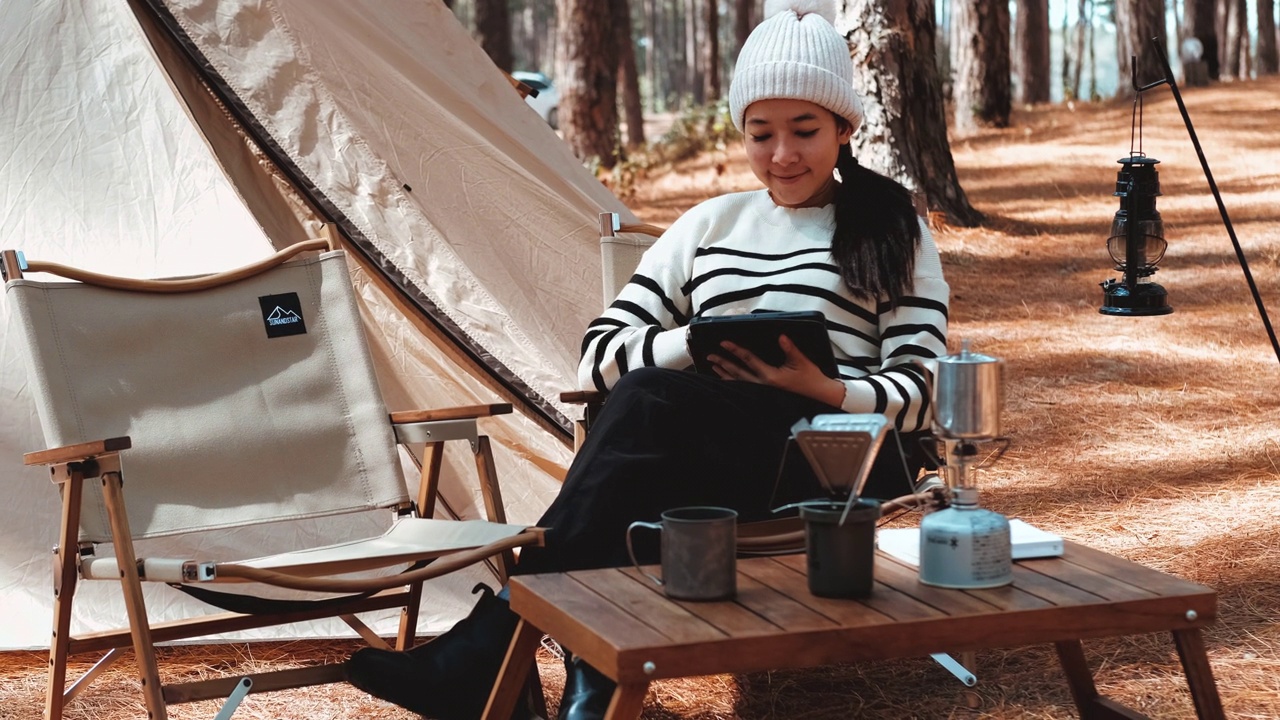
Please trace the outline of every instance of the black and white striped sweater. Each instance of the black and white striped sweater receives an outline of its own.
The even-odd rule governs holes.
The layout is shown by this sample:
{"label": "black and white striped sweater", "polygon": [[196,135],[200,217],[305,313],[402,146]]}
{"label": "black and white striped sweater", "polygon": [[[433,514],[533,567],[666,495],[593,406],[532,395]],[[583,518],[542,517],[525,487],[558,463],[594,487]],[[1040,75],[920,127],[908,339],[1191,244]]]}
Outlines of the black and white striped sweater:
{"label": "black and white striped sweater", "polygon": [[692,365],[683,328],[692,316],[740,314],[764,310],[794,311],[817,310],[823,313],[846,392],[842,410],[857,413],[885,413],[904,432],[928,427],[928,399],[920,371],[911,362],[945,356],[949,289],[942,276],[938,252],[926,225],[921,224],[922,239],[916,261],[913,285],[896,307],[854,298],[844,286],[830,252],[834,220],[834,207],[792,209],[778,207],[763,190],[719,196],[689,210],[645,253],[633,277],[603,315],[590,324],[584,338],[578,381],[583,388],[608,389],[629,369],[644,366],[684,369]]}

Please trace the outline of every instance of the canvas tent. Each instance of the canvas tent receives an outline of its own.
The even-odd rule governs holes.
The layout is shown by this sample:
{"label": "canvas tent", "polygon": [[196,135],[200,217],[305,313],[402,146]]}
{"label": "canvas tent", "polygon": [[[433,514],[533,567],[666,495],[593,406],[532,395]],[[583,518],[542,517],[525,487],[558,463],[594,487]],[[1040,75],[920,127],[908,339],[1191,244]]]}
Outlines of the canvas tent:
{"label": "canvas tent", "polygon": [[[391,410],[509,401],[519,412],[482,425],[492,438],[510,520],[533,523],[553,495],[570,456],[568,414],[555,397],[573,385],[581,331],[600,306],[596,213],[624,209],[524,102],[439,0],[29,0],[0,5],[0,244],[33,257],[143,278],[227,270],[317,232],[321,222],[335,221],[352,243],[355,279],[385,398]],[[6,308],[0,346],[4,411],[0,415],[0,475],[6,495],[0,507],[0,598],[6,611],[0,648],[47,646],[51,609],[50,549],[56,534],[54,491],[40,470],[22,467],[21,454],[44,446]],[[334,538],[367,534],[388,517],[300,523],[262,533],[172,538],[151,549],[171,556],[223,549],[257,556],[298,535]],[[440,580],[424,608],[424,623],[440,629],[471,606],[466,591],[482,574],[477,570]],[[479,504],[470,457],[461,452],[446,459],[443,501],[460,516],[477,517]],[[84,586],[76,627],[89,631],[118,621],[124,612],[103,583]],[[192,601],[168,588],[150,586],[147,602],[160,619],[178,615]],[[292,637],[346,633],[341,622],[289,627]]]}

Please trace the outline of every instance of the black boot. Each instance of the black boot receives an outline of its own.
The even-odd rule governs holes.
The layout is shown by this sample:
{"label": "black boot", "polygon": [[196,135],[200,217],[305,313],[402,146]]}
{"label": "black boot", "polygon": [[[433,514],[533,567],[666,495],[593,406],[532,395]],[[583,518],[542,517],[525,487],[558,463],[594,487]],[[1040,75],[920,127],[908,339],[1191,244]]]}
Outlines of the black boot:
{"label": "black boot", "polygon": [[347,681],[357,688],[417,713],[440,720],[475,720],[480,717],[495,682],[519,619],[506,600],[497,597],[490,588],[480,583],[473,592],[483,590],[483,595],[470,614],[445,633],[425,644],[405,652],[366,648],[358,650],[345,663]]}
{"label": "black boot", "polygon": [[566,654],[566,677],[564,691],[556,720],[601,720],[607,710],[616,687],[616,683],[578,657],[570,654]]}

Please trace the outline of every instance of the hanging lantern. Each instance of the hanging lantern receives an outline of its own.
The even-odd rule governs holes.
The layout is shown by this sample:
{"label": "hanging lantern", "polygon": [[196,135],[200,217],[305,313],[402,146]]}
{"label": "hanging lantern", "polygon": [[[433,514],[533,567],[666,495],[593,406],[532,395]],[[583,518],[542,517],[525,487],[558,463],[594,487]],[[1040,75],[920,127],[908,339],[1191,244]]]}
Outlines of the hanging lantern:
{"label": "hanging lantern", "polygon": [[1122,166],[1117,176],[1115,196],[1120,197],[1120,206],[1113,219],[1111,232],[1106,244],[1108,252],[1116,264],[1115,269],[1123,273],[1121,280],[1112,278],[1100,283],[1105,294],[1100,313],[1121,316],[1147,316],[1170,314],[1174,309],[1168,304],[1167,291],[1151,279],[1167,248],[1161,216],[1156,208],[1156,197],[1160,195],[1159,178],[1155,166],[1160,160],[1145,156],[1140,151],[1118,161]]}

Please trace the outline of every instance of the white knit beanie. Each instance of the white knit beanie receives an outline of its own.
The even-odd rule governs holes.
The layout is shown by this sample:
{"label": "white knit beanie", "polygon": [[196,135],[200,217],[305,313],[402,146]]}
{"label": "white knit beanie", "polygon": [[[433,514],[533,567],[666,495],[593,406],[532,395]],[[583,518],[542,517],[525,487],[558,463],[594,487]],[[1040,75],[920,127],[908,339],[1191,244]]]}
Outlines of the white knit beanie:
{"label": "white knit beanie", "polygon": [[746,109],[755,101],[778,98],[806,100],[828,109],[848,120],[856,131],[863,118],[862,105],[852,86],[852,63],[847,41],[834,27],[835,0],[765,0],[765,19],[751,32],[739,55],[729,93],[730,109],[735,127],[742,132]]}

